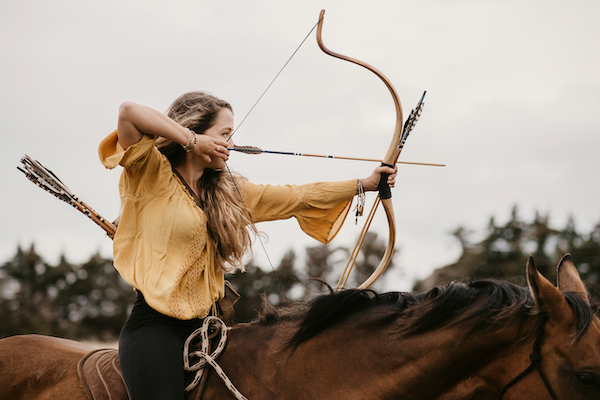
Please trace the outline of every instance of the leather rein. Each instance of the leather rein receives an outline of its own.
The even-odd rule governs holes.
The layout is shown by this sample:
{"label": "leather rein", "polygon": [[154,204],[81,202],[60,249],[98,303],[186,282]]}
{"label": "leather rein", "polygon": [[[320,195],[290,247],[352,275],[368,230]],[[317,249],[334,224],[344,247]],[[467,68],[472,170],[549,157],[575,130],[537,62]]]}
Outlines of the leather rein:
{"label": "leather rein", "polygon": [[553,400],[559,400],[548,380],[541,367],[541,348],[546,320],[545,318],[539,326],[533,346],[533,350],[529,357],[531,361],[530,365],[513,379],[504,386],[499,395],[499,400],[501,400],[508,389],[514,385],[532,371],[536,369],[542,380],[546,388]]}

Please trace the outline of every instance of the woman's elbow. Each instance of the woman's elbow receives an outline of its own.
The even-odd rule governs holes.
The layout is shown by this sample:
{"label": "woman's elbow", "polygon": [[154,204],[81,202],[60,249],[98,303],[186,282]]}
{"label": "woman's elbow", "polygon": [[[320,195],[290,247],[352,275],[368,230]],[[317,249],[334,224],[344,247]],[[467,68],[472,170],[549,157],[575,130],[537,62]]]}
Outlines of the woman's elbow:
{"label": "woman's elbow", "polygon": [[118,139],[123,148],[127,148],[132,145],[138,142],[142,138],[141,132],[137,129],[135,121],[140,106],[131,102],[124,102],[119,108],[117,131]]}
{"label": "woman's elbow", "polygon": [[131,121],[132,117],[135,113],[136,109],[138,105],[132,102],[128,101],[123,103],[119,106],[119,111],[118,115],[119,121]]}

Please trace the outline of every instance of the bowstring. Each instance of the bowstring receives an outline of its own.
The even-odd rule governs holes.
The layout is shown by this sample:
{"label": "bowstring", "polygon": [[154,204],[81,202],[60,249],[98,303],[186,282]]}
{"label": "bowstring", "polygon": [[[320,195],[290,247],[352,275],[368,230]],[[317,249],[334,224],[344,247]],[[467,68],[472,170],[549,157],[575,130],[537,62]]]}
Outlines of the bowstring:
{"label": "bowstring", "polygon": [[228,142],[233,136],[240,128],[254,109],[265,95],[270,88],[278,78],[293,58],[313,32],[318,25],[319,22],[317,22],[308,33],[294,51],[281,68],[259,97],[246,114],[243,118],[239,125],[234,130],[231,134],[226,141]]}
{"label": "bowstring", "polygon": [[[284,64],[256,101],[245,115],[239,125],[233,131],[226,141],[229,142],[232,137],[240,128],[248,117],[280,75],[313,32],[318,25],[318,21],[311,29]],[[257,237],[262,249],[271,268],[275,275],[280,290],[288,306],[292,306],[288,298],[281,282],[267,251],[264,243],[260,234],[256,228],[254,221],[250,221],[254,225]],[[225,164],[236,190],[241,199],[244,199],[239,188],[236,180],[226,161]]]}

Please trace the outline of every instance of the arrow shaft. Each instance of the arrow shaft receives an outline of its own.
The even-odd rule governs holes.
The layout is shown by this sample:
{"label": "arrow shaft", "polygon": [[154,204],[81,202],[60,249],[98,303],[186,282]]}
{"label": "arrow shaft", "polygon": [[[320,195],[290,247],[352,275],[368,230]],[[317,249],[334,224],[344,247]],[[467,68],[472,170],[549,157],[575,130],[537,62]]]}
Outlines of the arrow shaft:
{"label": "arrow shaft", "polygon": [[[310,157],[323,158],[336,159],[371,162],[381,162],[381,160],[376,159],[352,157],[339,156],[314,154],[308,153],[290,152],[282,151],[264,150],[254,147],[235,146],[237,147],[229,147],[228,150],[232,151],[236,151],[248,154],[264,154],[262,153],[271,154],[286,155]],[[402,161],[397,161],[397,164],[419,165],[424,166],[428,166],[445,167],[445,164]]]}

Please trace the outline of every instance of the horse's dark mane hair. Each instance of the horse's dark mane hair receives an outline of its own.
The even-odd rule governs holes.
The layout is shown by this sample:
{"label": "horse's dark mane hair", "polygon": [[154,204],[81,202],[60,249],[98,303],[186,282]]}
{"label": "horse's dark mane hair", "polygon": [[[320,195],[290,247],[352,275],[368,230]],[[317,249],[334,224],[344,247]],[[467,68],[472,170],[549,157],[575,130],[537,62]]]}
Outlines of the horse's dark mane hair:
{"label": "horse's dark mane hair", "polygon": [[[370,323],[382,325],[387,324],[402,317],[402,323],[395,328],[402,334],[411,336],[431,331],[445,326],[469,323],[469,329],[471,333],[497,329],[509,323],[521,321],[535,313],[533,299],[528,289],[505,281],[482,280],[469,283],[456,282],[421,293],[410,293],[398,292],[379,294],[370,290],[348,290],[318,297],[294,311],[288,311],[283,314],[274,309],[263,314],[261,322],[270,324],[288,320],[300,321],[300,327],[289,343],[292,347],[296,347],[332,326],[364,310],[374,310],[378,308],[383,311],[370,319]],[[576,317],[576,340],[580,337],[588,328],[598,307],[590,307],[583,299],[572,293],[566,293],[565,297]]]}

